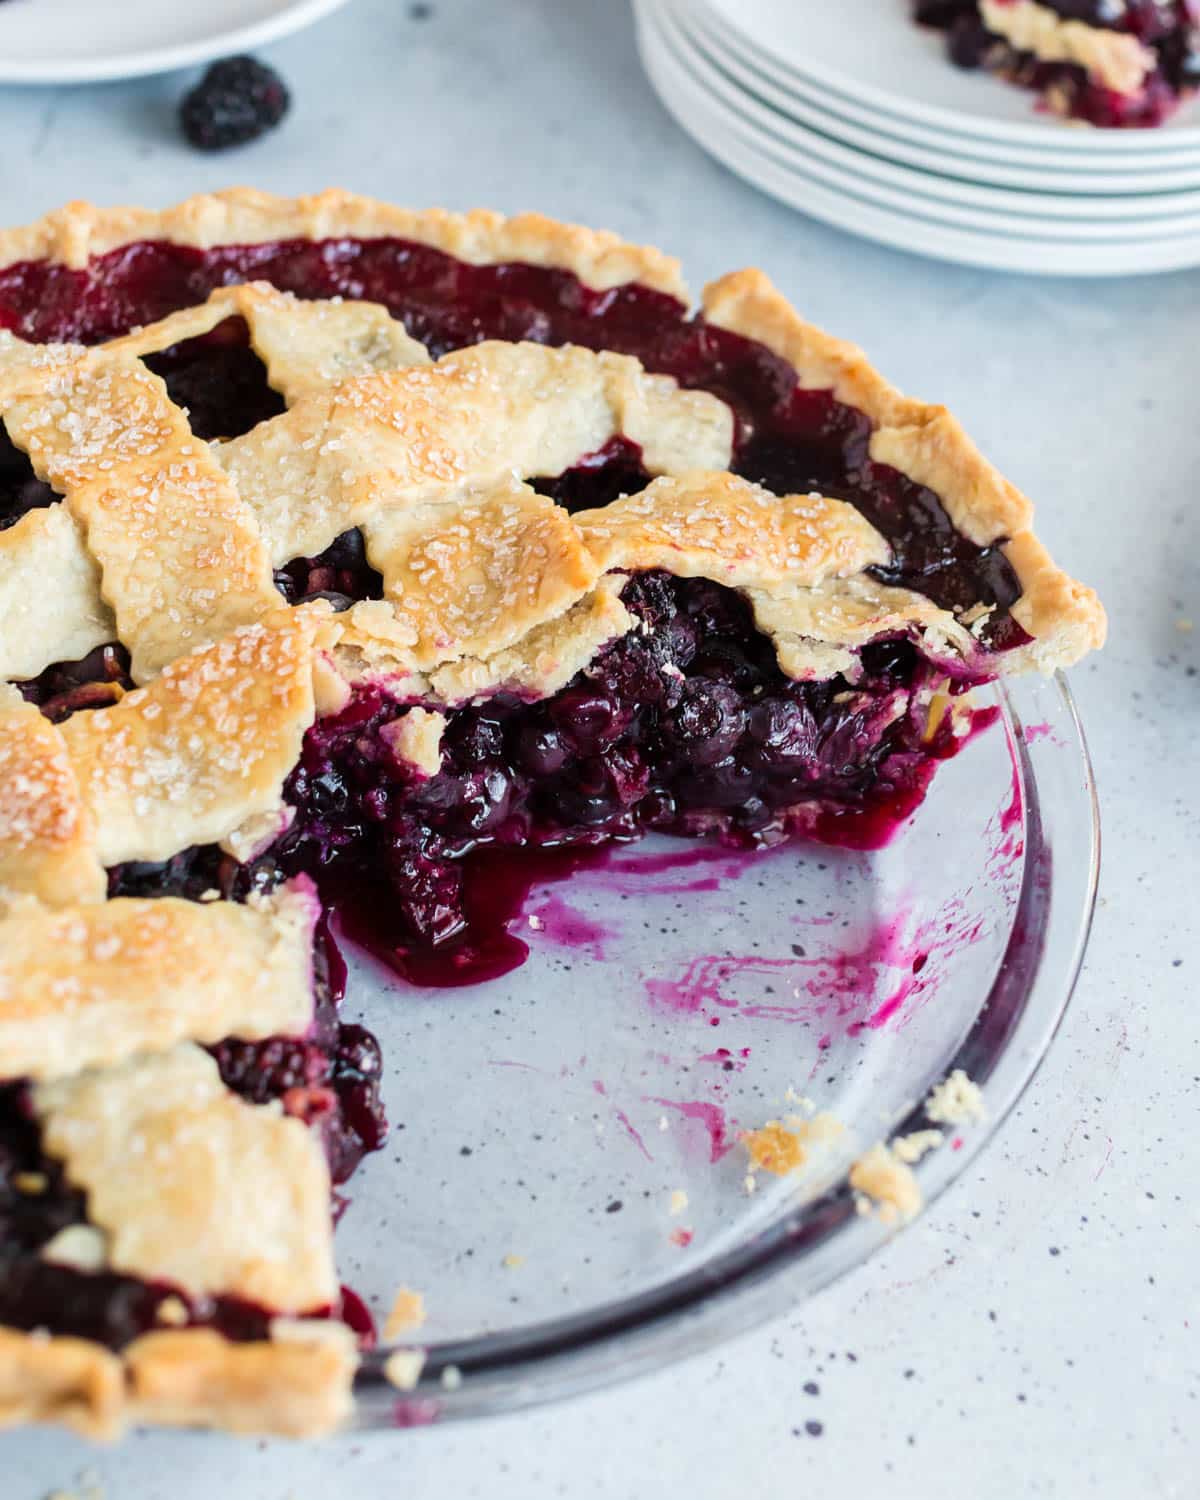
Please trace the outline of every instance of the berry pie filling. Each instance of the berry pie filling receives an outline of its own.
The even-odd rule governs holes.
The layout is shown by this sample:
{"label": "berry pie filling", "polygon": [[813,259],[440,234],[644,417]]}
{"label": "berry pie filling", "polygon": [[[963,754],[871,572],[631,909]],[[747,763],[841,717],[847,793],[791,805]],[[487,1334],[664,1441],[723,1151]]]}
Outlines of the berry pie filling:
{"label": "berry pie filling", "polygon": [[1160,126],[1200,84],[1200,9],[1193,0],[913,0],[917,22],[944,31],[950,60],[966,69],[984,67],[1038,93],[1050,111],[1104,128]]}
{"label": "berry pie filling", "polygon": [[780,671],[772,644],[755,630],[745,599],[718,584],[651,571],[631,576],[620,597],[638,623],[553,696],[533,703],[504,692],[446,713],[439,770],[425,777],[395,757],[393,728],[408,710],[377,685],[359,689],[343,712],[314,724],[283,795],[296,812],[288,832],[259,862],[279,876],[310,872],[351,930],[402,974],[427,983],[462,983],[508,968],[472,892],[472,861],[488,849],[487,882],[497,879],[496,852],[510,851],[519,877],[521,850],[583,848],[634,840],[648,832],[714,837],[742,846],[767,845],[799,832],[862,847],[880,843],[921,799],[935,760],[955,744],[952,714],[930,733],[930,704],[948,679],[903,639],[867,646],[860,681],[793,682]]}
{"label": "berry pie filling", "polygon": [[[175,1285],[87,1267],[87,1239],[81,1256],[78,1234],[91,1234],[85,1193],[67,1183],[61,1163],[45,1150],[28,1082],[0,1083],[0,1326],[69,1334],[119,1350],[140,1336],[167,1327],[211,1327],[234,1343],[269,1339],[274,1311],[235,1296],[191,1296]],[[345,966],[319,924],[315,946],[313,1023],[304,1038],[280,1037],[257,1042],[228,1039],[209,1048],[225,1085],[252,1105],[279,1102],[283,1110],[319,1132],[334,1185],[346,1182],[365,1154],[380,1149],[388,1129],[380,1096],[381,1058],[378,1043],[365,1027],[340,1021],[337,1008],[344,992]],[[114,894],[198,897],[219,873],[220,851],[192,851],[163,866],[126,866],[113,871]],[[356,1300],[347,1291],[343,1306],[308,1309],[306,1317],[354,1319]],[[333,1206],[336,1219],[346,1202],[335,1192]]]}
{"label": "berry pie filling", "polygon": [[[456,705],[404,693],[403,683],[363,676],[338,708],[314,721],[283,789],[286,829],[242,862],[214,845],[190,848],[163,863],[123,863],[108,870],[108,896],[247,899],[302,874],[314,878],[325,910],[316,928],[314,1021],[305,1036],[223,1041],[209,1048],[225,1084],[252,1105],[274,1102],[319,1132],[336,1185],[385,1140],[378,1045],[367,1029],[338,1015],[345,978],[329,919],[408,979],[437,985],[476,982],[520,963],[525,948],[505,931],[524,885],[552,871],[576,869],[593,851],[655,831],[760,847],[794,836],[876,848],[921,802],[936,763],[960,747],[969,715],[959,694],[991,675],[990,657],[1030,641],[1009,611],[1022,590],[999,542],[979,547],[956,530],[935,493],[869,456],[870,420],[828,391],[803,389],[794,368],[759,343],[692,317],[674,297],[633,284],[594,292],[569,273],[522,264],[475,266],[407,241],[342,239],[196,249],[157,242],[127,245],[78,270],[42,261],[0,269],[0,323],[27,340],[95,343],[203,300],[214,287],[257,278],[305,297],[382,302],[433,355],[487,339],[569,343],[635,355],[646,368],[721,397],[735,413],[734,472],[782,496],[818,492],[851,502],[886,539],[891,555],[871,576],[962,612],[982,605],[974,660],[937,659],[915,632],[879,638],[857,651],[855,669],[820,681],[788,677],[743,594],[705,578],[633,570],[617,586],[632,623],[559,690],[538,699],[503,691]],[[44,1149],[26,1081],[0,1086],[0,1325],[80,1334],[115,1349],[163,1323],[208,1324],[235,1341],[264,1338],[271,1312],[230,1298],[189,1299],[170,1286],[58,1262],[45,1251],[61,1234],[87,1225],[87,1203]],[[232,439],[283,410],[238,317],[148,359],[201,438]],[[110,643],[19,685],[26,699],[56,724],[114,703],[132,686],[125,647]],[[277,568],[274,585],[290,605],[323,598],[336,613],[384,593],[359,531],[350,529],[319,554]],[[563,474],[532,481],[568,511],[594,510],[649,483],[638,445],[620,436]],[[0,530],[60,499],[0,429]],[[441,716],[435,768],[406,759],[400,726],[414,712]]]}

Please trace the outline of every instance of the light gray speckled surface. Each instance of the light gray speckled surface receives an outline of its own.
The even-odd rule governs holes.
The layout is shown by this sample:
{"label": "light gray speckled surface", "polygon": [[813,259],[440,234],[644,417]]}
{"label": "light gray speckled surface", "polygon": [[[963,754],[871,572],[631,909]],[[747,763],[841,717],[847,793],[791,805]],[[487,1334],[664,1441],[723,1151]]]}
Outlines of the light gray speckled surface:
{"label": "light gray speckled surface", "polygon": [[812,318],[861,343],[903,388],[951,403],[987,452],[1041,503],[1040,531],[1077,573],[1101,587],[1114,623],[1112,646],[1074,676],[1104,801],[1106,862],[1093,946],[1067,1023],[1031,1092],[976,1170],[887,1251],[799,1313],[667,1374],[559,1408],[475,1426],[345,1440],[317,1449],[141,1435],[108,1453],[51,1433],[0,1439],[0,1495],[17,1500],[99,1483],[106,1500],[303,1500],[332,1494],[633,1500],[648,1496],[971,1494],[978,1500],[1031,1496],[1193,1497],[1198,1464],[1197,1133],[1197,737],[1200,732],[1200,636],[1177,629],[1181,617],[1200,617],[1198,276],[1080,285],[970,273],[874,248],[794,216],[710,163],[668,120],[641,78],[625,8],[614,0],[434,0],[432,18],[415,21],[396,0],[357,0],[348,10],[270,52],[296,89],[295,117],[274,139],[227,158],[201,159],[174,141],[170,119],[182,78],[70,91],[0,91],[0,222],[21,222],[71,196],[159,203],[237,179],[288,192],[336,183],[418,205],[535,207],[677,250],[693,283],[731,266],[760,262]]}

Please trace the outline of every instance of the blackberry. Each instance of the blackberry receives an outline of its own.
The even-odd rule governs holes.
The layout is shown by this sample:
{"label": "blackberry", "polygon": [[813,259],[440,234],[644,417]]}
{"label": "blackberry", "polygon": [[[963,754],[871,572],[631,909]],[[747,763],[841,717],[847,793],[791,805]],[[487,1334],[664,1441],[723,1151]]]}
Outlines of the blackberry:
{"label": "blackberry", "polygon": [[220,150],[251,141],[277,125],[287,111],[291,100],[286,85],[274,70],[247,55],[222,60],[212,64],[200,81],[183,99],[180,108],[180,122],[185,136],[191,144],[202,150]]}
{"label": "blackberry", "polygon": [[226,1086],[252,1103],[261,1104],[280,1097],[290,1089],[325,1085],[332,1071],[332,1060],[325,1050],[301,1040],[279,1037],[260,1042],[247,1042],[229,1038],[210,1048]]}

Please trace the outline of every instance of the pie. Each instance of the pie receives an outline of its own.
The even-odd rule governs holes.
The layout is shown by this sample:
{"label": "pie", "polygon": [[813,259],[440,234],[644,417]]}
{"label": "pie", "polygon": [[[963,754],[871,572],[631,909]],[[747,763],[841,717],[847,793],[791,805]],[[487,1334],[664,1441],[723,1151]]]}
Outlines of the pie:
{"label": "pie", "polygon": [[945,31],[952,61],[965,68],[984,67],[1037,92],[1050,112],[1101,127],[1148,127],[1162,124],[1200,84],[1200,7],[1195,0],[913,0],[917,21]]}
{"label": "pie", "polygon": [[479,891],[541,850],[579,852],[656,830],[753,846],[802,835],[869,848],[907,818],[971,721],[965,688],[1006,672],[1058,670],[1101,643],[1105,617],[1094,595],[1058,569],[1032,532],[1030,503],[981,457],[948,411],[903,397],[853,348],[806,325],[757,270],[722,277],[691,313],[675,261],[607,235],[529,215],[414,213],[336,191],[292,202],[241,189],[154,212],[75,205],[0,237],[0,1185],[0,1415],[109,1435],[136,1421],[306,1434],[327,1431],[348,1413],[362,1322],[335,1275],[330,1194],[383,1139],[379,1049],[369,1031],[338,1016],[345,974],[329,929],[332,912],[404,973],[447,983],[481,978],[517,961]]}

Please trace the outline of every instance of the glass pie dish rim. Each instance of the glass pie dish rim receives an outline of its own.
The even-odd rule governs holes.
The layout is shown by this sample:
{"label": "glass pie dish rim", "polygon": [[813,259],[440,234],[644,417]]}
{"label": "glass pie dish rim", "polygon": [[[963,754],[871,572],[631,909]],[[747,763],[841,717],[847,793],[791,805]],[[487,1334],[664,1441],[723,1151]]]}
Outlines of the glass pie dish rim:
{"label": "glass pie dish rim", "polygon": [[[844,1177],[834,1188],[791,1209],[748,1242],[740,1244],[658,1286],[629,1297],[523,1327],[425,1346],[415,1341],[379,1348],[365,1357],[355,1384],[355,1429],[392,1428],[491,1415],[545,1404],[652,1372],[760,1325],[865,1262],[897,1232],[875,1216],[862,1216]],[[927,1157],[917,1169],[925,1210],[951,1185],[994,1137],[1035,1076],[1060,1026],[1080,973],[1093,919],[1100,865],[1100,821],[1093,769],[1077,706],[1063,674],[1047,679],[1022,678],[997,685],[997,699],[1022,802],[1026,855],[1017,906],[1001,966],[951,1064],[986,1086],[987,1116],[983,1123]],[[1044,742],[1025,730],[1021,705],[1040,691],[1053,695],[1054,731]],[[421,1377],[411,1390],[400,1390],[384,1376],[384,1363],[396,1350],[421,1350]],[[1056,769],[1074,795],[1073,805],[1039,792],[1038,764],[1045,761],[1046,747],[1063,762]],[[1086,832],[1086,851],[1070,849],[1070,860],[1051,860],[1055,837],[1073,818]],[[923,1123],[919,1104],[893,1131],[898,1135]],[[987,1036],[992,1017],[1011,1017],[997,1040]]]}

